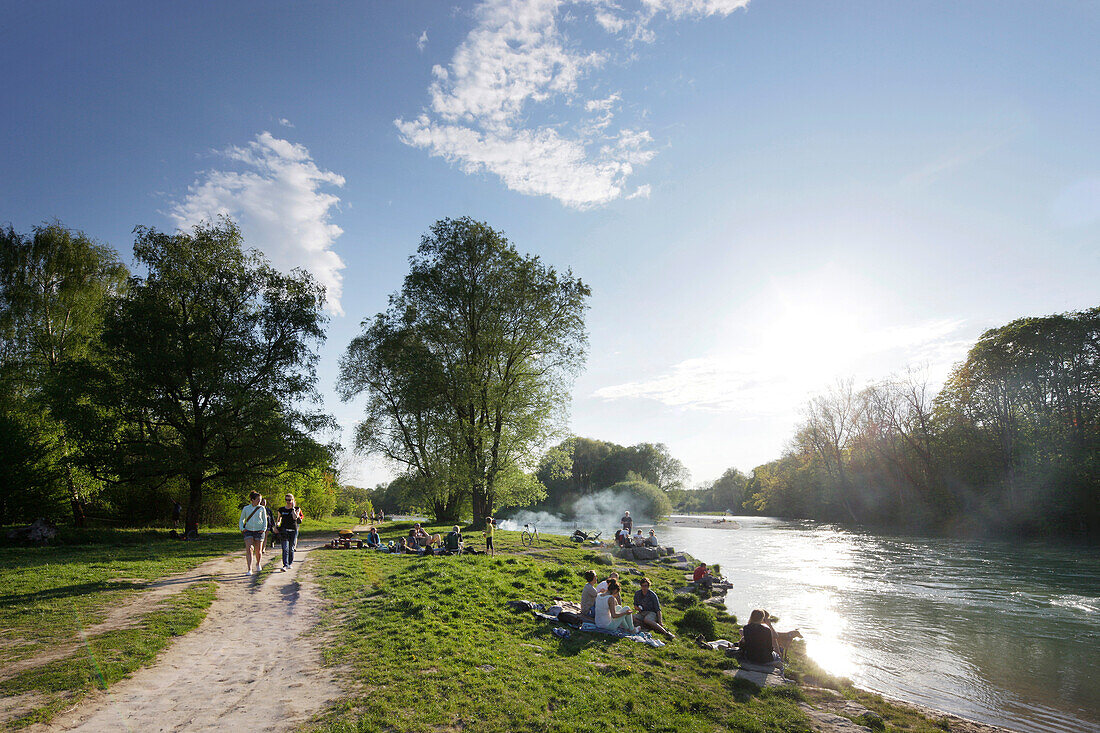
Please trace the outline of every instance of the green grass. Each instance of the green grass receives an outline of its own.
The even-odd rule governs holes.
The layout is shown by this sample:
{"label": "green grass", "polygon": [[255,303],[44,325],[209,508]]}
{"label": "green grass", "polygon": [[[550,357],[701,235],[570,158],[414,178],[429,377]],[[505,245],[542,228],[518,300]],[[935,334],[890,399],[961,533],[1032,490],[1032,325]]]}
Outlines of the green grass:
{"label": "green grass", "polygon": [[175,637],[185,634],[200,624],[215,594],[215,582],[207,581],[190,587],[164,600],[155,610],[139,619],[133,627],[111,631],[85,639],[79,651],[74,655],[22,673],[0,683],[0,692],[5,696],[33,693],[37,695],[34,706],[9,724],[16,729],[33,723],[47,722],[59,711],[74,704],[94,689],[104,689],[152,660]]}
{"label": "green grass", "polygon": [[[572,731],[619,728],[653,731],[807,731],[807,724],[797,705],[798,689],[754,695],[722,672],[736,663],[723,656],[697,648],[689,638],[681,638],[659,649],[602,635],[576,632],[566,641],[552,636],[551,625],[528,614],[515,614],[503,606],[504,601],[520,597],[544,602],[553,597],[577,598],[594,548],[573,546],[566,538],[546,537],[536,554],[518,556],[510,553],[519,547],[519,533],[497,531],[499,556],[415,557],[356,551],[319,553],[312,569],[330,603],[321,628],[333,637],[324,647],[328,663],[347,666],[359,689],[324,717],[315,729],[327,731]],[[673,585],[682,584],[682,571],[652,566],[644,569],[665,604],[666,620],[674,624],[684,613],[669,602]],[[715,622],[728,638],[735,638],[736,629],[729,618]],[[639,576],[624,574],[626,598],[636,590]],[[404,524],[387,527],[385,539],[408,527]],[[619,571],[635,566],[622,562]]]}
{"label": "green grass", "polygon": [[223,555],[241,545],[240,534],[226,532],[207,534],[202,541],[186,542],[168,539],[166,533],[141,530],[82,530],[62,533],[61,543],[45,547],[4,547],[3,589],[0,593],[0,627],[6,630],[5,661],[13,661],[37,654],[56,644],[75,641],[85,627],[101,622],[107,611],[152,581],[163,576],[189,570],[209,559]]}

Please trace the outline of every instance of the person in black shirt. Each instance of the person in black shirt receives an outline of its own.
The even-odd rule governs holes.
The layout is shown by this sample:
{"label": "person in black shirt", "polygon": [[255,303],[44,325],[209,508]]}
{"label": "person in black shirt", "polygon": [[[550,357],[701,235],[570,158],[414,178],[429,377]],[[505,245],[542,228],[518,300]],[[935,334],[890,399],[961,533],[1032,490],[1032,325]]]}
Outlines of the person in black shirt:
{"label": "person in black shirt", "polygon": [[767,620],[764,610],[752,610],[748,623],[742,629],[742,637],[740,643],[740,655],[750,662],[757,664],[770,664],[780,659],[780,651],[776,633]]}
{"label": "person in black shirt", "polygon": [[278,524],[280,531],[280,538],[282,545],[283,561],[282,572],[286,572],[291,566],[293,562],[298,530],[303,518],[302,510],[296,506],[293,494],[287,494],[285,498],[286,504],[279,508]]}

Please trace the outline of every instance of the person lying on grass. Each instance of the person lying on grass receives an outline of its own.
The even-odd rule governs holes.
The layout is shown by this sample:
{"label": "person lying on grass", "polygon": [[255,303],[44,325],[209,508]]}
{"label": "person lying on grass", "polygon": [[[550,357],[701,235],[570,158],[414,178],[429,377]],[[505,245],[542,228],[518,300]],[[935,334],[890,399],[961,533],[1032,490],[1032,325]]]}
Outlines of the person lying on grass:
{"label": "person lying on grass", "polygon": [[670,639],[675,639],[674,635],[663,626],[663,616],[660,602],[657,596],[651,589],[651,584],[649,578],[642,578],[640,585],[640,589],[634,593],[634,604],[636,612],[636,621],[642,626],[654,630]]}
{"label": "person lying on grass", "polygon": [[598,628],[611,631],[622,630],[628,633],[639,633],[641,629],[635,626],[632,614],[633,608],[621,605],[620,588],[618,581],[613,578],[607,581],[607,592],[598,596],[595,605],[595,623]]}

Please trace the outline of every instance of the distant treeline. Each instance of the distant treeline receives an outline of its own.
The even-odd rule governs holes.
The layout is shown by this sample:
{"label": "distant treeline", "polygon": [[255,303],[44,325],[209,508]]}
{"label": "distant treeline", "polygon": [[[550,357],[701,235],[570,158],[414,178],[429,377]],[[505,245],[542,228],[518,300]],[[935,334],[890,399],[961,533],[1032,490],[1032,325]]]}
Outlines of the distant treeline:
{"label": "distant treeline", "polygon": [[856,390],[850,380],[811,400],[785,455],[756,469],[742,487],[743,508],[766,515],[811,518],[960,533],[1073,534],[1100,535],[1100,307],[1085,311],[1017,320],[984,333],[936,395],[922,376],[915,372]]}

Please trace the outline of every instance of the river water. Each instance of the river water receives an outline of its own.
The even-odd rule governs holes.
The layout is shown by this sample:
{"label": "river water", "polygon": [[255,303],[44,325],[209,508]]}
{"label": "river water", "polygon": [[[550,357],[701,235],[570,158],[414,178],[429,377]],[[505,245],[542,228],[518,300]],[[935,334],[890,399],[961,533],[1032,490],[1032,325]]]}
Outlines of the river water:
{"label": "river water", "polygon": [[[734,585],[726,597],[727,610],[743,622],[753,608],[763,608],[779,618],[778,630],[801,629],[809,656],[829,673],[850,678],[860,688],[1015,730],[1065,733],[1100,732],[1100,554],[1095,547],[1019,541],[966,540],[886,534],[829,524],[758,517],[730,517],[724,528],[656,526],[661,544],[685,551],[708,564],[717,563]],[[572,525],[552,527],[539,523],[540,531],[572,532]]]}
{"label": "river water", "polygon": [[1031,542],[972,541],[882,534],[815,522],[735,516],[739,529],[657,527],[660,542],[719,566],[734,585],[725,599],[729,610],[744,622],[752,608],[765,608],[780,619],[777,629],[800,628],[809,654],[826,671],[852,679],[859,687],[974,719],[1024,731],[1100,731],[1100,555],[1095,548]]}

